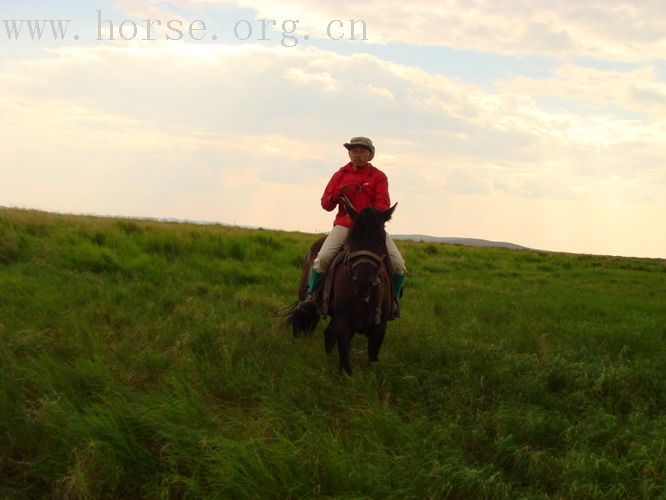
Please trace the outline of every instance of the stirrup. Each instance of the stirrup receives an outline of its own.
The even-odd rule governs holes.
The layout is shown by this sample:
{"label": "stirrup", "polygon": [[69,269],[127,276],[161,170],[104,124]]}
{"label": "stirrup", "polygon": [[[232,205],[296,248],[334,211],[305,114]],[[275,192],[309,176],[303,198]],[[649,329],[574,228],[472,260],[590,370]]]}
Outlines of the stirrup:
{"label": "stirrup", "polygon": [[315,292],[310,292],[305,295],[299,302],[297,306],[297,310],[308,313],[314,313],[318,312],[319,307],[317,301],[317,296]]}

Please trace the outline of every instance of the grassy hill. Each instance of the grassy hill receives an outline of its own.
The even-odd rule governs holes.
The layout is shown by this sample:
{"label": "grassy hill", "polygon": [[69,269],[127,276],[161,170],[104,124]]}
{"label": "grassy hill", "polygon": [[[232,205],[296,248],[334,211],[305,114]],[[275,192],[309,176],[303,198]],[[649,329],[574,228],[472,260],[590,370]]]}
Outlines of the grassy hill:
{"label": "grassy hill", "polygon": [[492,248],[476,248],[398,241],[409,268],[401,319],[390,324],[378,365],[367,365],[364,337],[353,338],[353,378],[338,373],[337,357],[324,354],[321,328],[312,338],[294,339],[277,314],[294,301],[302,256],[315,235],[227,227],[55,215],[38,212],[0,209],[0,498],[60,497],[263,498],[335,497],[340,498],[653,498],[666,496],[666,261],[570,255]]}

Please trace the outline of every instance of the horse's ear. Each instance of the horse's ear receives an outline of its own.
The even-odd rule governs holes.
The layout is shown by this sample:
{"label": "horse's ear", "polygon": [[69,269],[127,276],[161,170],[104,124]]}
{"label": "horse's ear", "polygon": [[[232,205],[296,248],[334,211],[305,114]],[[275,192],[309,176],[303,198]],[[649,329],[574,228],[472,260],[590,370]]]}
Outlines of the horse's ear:
{"label": "horse's ear", "polygon": [[397,201],[391,208],[381,213],[384,220],[384,222],[388,222],[391,218],[394,211],[397,205]]}
{"label": "horse's ear", "polygon": [[358,213],[355,209],[350,200],[343,193],[342,198],[342,200],[345,206],[346,211],[352,220],[356,219],[358,215]]}

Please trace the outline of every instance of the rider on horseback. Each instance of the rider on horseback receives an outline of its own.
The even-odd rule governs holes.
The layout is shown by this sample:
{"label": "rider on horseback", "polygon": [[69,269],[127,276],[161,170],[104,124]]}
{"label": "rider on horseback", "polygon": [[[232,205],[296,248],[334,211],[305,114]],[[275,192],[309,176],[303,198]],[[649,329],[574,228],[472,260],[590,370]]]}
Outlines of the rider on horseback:
{"label": "rider on horseback", "polygon": [[[390,199],[388,191],[388,180],[384,173],[369,163],[374,158],[375,148],[371,140],[365,137],[353,137],[344,146],[349,152],[350,162],[338,170],[328,182],[321,200],[322,207],[329,212],[337,206],[338,210],[332,230],[326,238],[310,270],[306,293],[297,307],[303,310],[315,310],[317,306],[316,289],[329,266],[344,244],[351,224],[351,218],[347,213],[343,199],[346,198],[357,212],[370,206],[383,211],[390,209]],[[395,302],[400,298],[406,269],[404,261],[395,244],[387,233],[386,238],[386,246],[391,266]]]}

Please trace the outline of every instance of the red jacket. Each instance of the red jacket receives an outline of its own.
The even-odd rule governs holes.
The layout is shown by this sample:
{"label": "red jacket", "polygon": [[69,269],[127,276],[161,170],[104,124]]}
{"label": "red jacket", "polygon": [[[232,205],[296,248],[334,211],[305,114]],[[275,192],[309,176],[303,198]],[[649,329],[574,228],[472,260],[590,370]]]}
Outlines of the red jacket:
{"label": "red jacket", "polygon": [[321,200],[322,207],[328,211],[332,211],[337,205],[339,208],[333,225],[351,226],[351,219],[339,198],[340,194],[344,193],[358,212],[369,206],[382,210],[390,209],[390,199],[388,191],[388,180],[384,173],[370,164],[358,170],[353,169],[351,162],[338,170],[332,177],[326,187]]}

